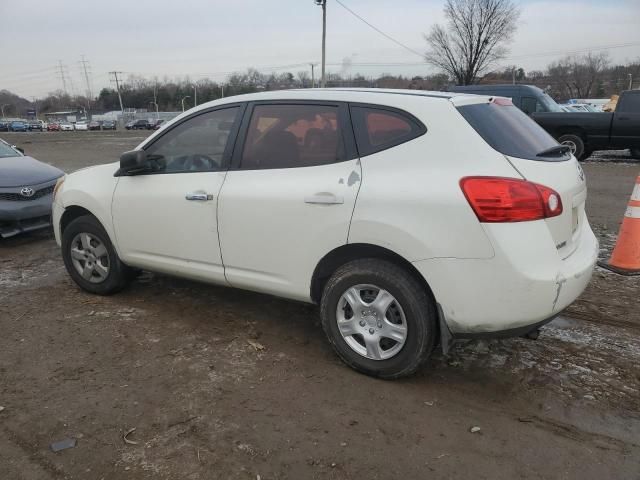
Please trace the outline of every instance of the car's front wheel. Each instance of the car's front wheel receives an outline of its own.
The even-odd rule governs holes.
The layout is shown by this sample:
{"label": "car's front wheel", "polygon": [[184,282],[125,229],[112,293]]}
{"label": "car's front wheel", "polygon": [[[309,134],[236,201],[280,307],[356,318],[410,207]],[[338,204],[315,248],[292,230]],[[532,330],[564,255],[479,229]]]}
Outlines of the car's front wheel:
{"label": "car's front wheel", "polygon": [[429,358],[437,340],[437,324],[434,304],[424,286],[407,270],[389,261],[377,259],[363,259],[349,262],[338,269],[327,282],[323,292],[321,307],[322,324],[329,341],[344,362],[356,370],[369,375],[387,379],[398,378],[412,374]]}
{"label": "car's front wheel", "polygon": [[125,287],[131,277],[129,268],[121,262],[114,248],[106,231],[95,217],[88,215],[75,218],[62,232],[62,255],[65,266],[72,279],[83,289],[89,292],[101,295],[108,295],[116,292]]}

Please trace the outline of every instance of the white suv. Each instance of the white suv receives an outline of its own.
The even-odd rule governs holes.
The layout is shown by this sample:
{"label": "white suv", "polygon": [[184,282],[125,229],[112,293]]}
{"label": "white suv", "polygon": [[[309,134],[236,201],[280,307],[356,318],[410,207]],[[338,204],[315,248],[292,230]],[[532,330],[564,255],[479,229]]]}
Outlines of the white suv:
{"label": "white suv", "polygon": [[577,298],[589,281],[599,248],[585,216],[586,185],[581,167],[569,152],[505,98],[403,90],[315,89],[269,92],[232,97],[204,104],[181,115],[114,163],[76,171],[57,185],[53,211],[56,238],[69,274],[83,290],[106,295],[122,289],[138,268],[320,304],[323,328],[339,356],[354,369],[386,379],[412,374],[428,357],[439,340],[446,350],[452,339],[463,337],[521,335],[536,330]]}

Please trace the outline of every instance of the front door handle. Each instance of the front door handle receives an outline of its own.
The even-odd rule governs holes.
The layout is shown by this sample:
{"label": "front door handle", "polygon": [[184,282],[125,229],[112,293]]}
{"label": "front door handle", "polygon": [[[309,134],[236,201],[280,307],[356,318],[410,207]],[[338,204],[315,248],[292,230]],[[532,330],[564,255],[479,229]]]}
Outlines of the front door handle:
{"label": "front door handle", "polygon": [[185,196],[186,200],[195,201],[206,201],[213,200],[213,195],[209,194],[205,192],[190,192],[192,193],[187,193]]}
{"label": "front door handle", "polygon": [[305,197],[304,199],[305,203],[312,204],[344,204],[344,198],[340,197],[328,192],[321,192],[314,195]]}

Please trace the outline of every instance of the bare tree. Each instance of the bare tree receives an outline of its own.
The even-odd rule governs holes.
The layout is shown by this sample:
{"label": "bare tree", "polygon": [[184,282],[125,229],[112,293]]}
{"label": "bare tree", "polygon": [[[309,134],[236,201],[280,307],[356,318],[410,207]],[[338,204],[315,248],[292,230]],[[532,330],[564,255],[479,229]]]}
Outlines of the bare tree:
{"label": "bare tree", "polygon": [[555,90],[562,98],[589,98],[602,78],[604,72],[609,66],[609,59],[608,54],[604,52],[597,54],[591,53],[580,56],[569,56],[551,64],[548,68],[548,75],[552,82]]}
{"label": "bare tree", "polygon": [[306,71],[300,71],[296,74],[301,87],[303,88],[307,88],[310,84],[311,82],[311,78],[308,72]]}
{"label": "bare tree", "polygon": [[429,34],[424,36],[429,48],[425,56],[427,62],[437,67],[454,79],[460,86],[475,83],[497,61],[505,57],[507,51],[506,44],[512,39],[520,13],[518,7],[510,0],[447,0],[444,9],[444,13],[447,20],[446,26],[435,24]]}

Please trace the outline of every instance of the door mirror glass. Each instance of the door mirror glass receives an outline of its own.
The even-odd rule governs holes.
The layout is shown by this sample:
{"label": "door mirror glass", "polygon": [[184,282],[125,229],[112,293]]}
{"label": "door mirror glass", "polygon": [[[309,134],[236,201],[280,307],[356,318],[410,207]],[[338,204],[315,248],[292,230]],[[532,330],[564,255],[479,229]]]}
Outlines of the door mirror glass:
{"label": "door mirror glass", "polygon": [[24,155],[25,153],[24,149],[20,147],[15,147],[15,149]]}

